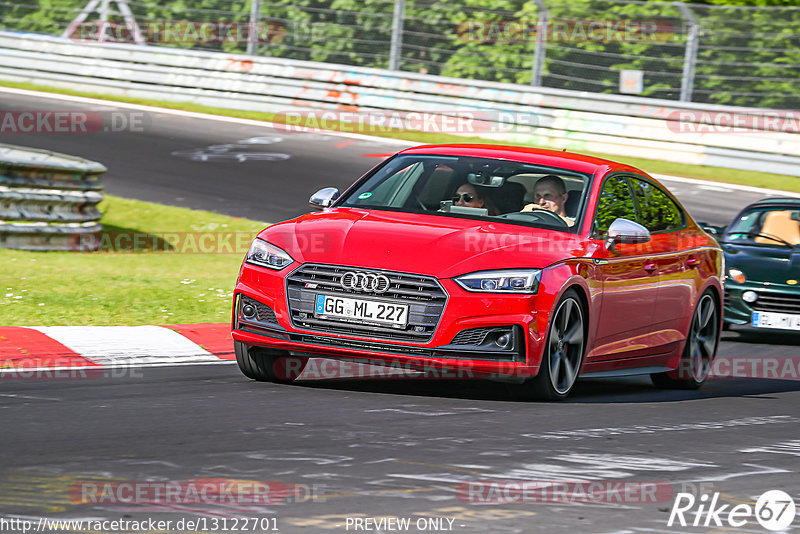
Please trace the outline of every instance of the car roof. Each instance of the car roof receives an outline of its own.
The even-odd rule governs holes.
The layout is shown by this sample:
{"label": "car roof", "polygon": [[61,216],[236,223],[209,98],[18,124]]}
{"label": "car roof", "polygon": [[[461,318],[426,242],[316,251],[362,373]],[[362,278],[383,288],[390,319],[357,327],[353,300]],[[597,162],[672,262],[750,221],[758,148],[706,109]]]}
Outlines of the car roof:
{"label": "car roof", "polygon": [[748,208],[753,207],[767,205],[796,205],[800,206],[800,198],[792,197],[776,197],[770,198],[762,199],[749,205]]}
{"label": "car roof", "polygon": [[426,145],[410,148],[399,152],[403,154],[422,154],[481,157],[500,159],[552,166],[585,173],[594,174],[601,168],[607,168],[611,170],[632,172],[647,175],[642,171],[634,167],[604,159],[569,152],[517,146],[474,144],[445,144],[441,145]]}

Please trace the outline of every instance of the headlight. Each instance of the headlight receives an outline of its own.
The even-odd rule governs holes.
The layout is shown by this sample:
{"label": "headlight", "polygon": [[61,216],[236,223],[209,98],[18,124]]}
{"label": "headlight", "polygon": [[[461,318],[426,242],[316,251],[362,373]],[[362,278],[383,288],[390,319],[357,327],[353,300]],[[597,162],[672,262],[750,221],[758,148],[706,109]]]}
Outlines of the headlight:
{"label": "headlight", "polygon": [[735,281],[739,283],[746,283],[746,278],[743,272],[737,269],[731,268],[728,272],[728,276]]}
{"label": "headlight", "polygon": [[536,269],[529,270],[502,270],[477,272],[461,276],[454,279],[461,287],[468,291],[475,292],[506,293],[525,293],[532,294],[537,292],[542,270]]}
{"label": "headlight", "polygon": [[279,270],[294,262],[293,258],[283,250],[278,247],[258,238],[256,238],[252,243],[245,258],[245,262],[272,269]]}

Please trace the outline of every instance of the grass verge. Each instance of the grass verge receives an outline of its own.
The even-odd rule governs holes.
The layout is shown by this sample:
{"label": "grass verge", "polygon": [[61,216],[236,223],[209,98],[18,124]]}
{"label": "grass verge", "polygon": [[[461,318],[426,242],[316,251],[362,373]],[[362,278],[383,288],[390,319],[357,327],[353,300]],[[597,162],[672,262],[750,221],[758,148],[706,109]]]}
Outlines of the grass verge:
{"label": "grass verge", "polygon": [[[792,176],[724,168],[685,164],[667,161],[638,158],[597,153],[581,152],[585,154],[612,160],[638,167],[651,174],[663,174],[708,180],[734,184],[796,192],[800,192],[800,179]],[[28,83],[0,81],[0,86],[11,87],[130,103],[263,121],[273,121],[276,117],[274,113],[254,112],[211,107],[186,103],[161,101],[70,90]],[[434,144],[439,143],[462,143],[507,144],[507,141],[494,141],[477,137],[468,137],[449,134],[439,134],[403,131],[404,132],[375,132],[370,135]],[[352,128],[344,125],[341,130],[346,131]]]}
{"label": "grass verge", "polygon": [[[0,277],[0,326],[61,325],[118,325],[173,324],[203,322],[228,322],[230,315],[232,292],[244,252],[250,241],[267,223],[229,217],[208,212],[106,196],[100,207],[103,214],[103,250],[96,252],[34,252],[0,249],[0,263],[3,267]],[[137,245],[136,250],[114,250],[114,245],[127,249]],[[152,243],[161,244],[153,251]]]}

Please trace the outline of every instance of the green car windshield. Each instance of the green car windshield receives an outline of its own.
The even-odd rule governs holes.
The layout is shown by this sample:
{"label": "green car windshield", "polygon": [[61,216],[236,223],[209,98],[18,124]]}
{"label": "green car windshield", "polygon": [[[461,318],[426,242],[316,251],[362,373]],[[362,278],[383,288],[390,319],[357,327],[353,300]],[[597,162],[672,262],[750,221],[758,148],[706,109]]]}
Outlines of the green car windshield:
{"label": "green car windshield", "polygon": [[727,242],[740,244],[787,247],[794,247],[800,244],[800,208],[774,207],[762,207],[745,212],[734,221],[726,231],[723,239]]}

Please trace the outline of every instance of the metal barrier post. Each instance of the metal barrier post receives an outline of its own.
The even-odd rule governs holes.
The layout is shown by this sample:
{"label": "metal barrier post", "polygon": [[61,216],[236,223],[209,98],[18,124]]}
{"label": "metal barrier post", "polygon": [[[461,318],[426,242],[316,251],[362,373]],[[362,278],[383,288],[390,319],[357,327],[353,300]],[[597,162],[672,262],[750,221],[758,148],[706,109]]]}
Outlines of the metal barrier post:
{"label": "metal barrier post", "polygon": [[399,70],[400,63],[402,52],[403,31],[405,8],[405,0],[395,0],[393,17],[391,43],[390,44],[389,70]]}
{"label": "metal barrier post", "polygon": [[260,17],[260,6],[261,0],[251,0],[250,19],[249,36],[246,50],[248,55],[256,55],[256,46],[259,33],[257,30]]}
{"label": "metal barrier post", "polygon": [[700,27],[697,22],[696,18],[687,5],[682,2],[676,2],[675,4],[689,24],[689,29],[686,44],[680,95],[679,100],[683,102],[690,102],[692,98],[693,86],[699,43],[699,31]]}
{"label": "metal barrier post", "polygon": [[531,80],[530,85],[535,86],[542,86],[542,75],[546,51],[546,46],[548,26],[548,11],[543,0],[534,0],[538,9],[538,22],[533,63],[531,75]]}

